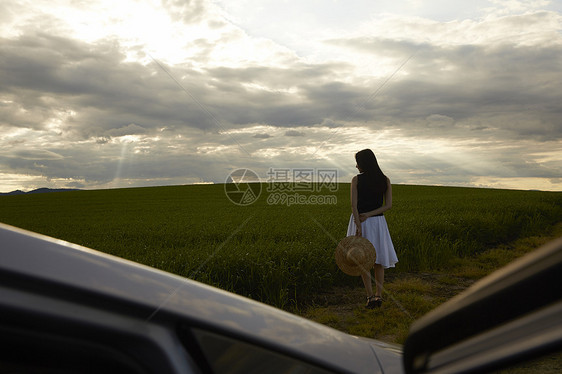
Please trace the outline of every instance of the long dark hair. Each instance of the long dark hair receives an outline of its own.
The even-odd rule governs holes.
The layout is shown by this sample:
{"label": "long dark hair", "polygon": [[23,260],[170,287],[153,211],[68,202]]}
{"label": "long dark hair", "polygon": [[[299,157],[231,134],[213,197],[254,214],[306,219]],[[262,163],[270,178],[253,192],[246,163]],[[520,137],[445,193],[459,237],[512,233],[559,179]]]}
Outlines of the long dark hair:
{"label": "long dark hair", "polygon": [[369,183],[378,190],[382,190],[382,192],[385,192],[387,187],[387,178],[383,172],[378,164],[377,160],[374,153],[369,149],[365,149],[360,151],[355,154],[355,158],[358,166],[361,171],[368,176]]}

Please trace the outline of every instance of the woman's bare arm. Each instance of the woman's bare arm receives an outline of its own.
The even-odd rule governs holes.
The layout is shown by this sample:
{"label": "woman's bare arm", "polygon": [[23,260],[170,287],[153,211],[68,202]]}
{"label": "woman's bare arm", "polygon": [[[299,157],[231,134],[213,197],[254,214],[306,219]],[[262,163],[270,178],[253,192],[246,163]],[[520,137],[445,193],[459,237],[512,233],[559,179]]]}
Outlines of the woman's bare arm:
{"label": "woman's bare arm", "polygon": [[351,186],[351,202],[353,218],[357,229],[356,230],[356,236],[360,236],[362,235],[361,224],[360,215],[358,211],[357,205],[358,201],[357,182],[357,176],[352,177]]}

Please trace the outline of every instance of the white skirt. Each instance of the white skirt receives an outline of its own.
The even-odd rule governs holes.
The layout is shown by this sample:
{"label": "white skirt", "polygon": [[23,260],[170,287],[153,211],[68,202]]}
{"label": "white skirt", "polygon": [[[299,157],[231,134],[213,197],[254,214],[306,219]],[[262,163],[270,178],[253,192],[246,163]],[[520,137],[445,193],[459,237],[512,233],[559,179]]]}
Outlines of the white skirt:
{"label": "white skirt", "polygon": [[[395,265],[398,261],[396,253],[391,239],[386,220],[384,216],[371,216],[361,223],[362,229],[362,236],[366,238],[374,245],[376,252],[376,264],[380,264],[385,268],[395,267]],[[346,236],[353,236],[356,232],[356,226],[352,215],[351,215]]]}

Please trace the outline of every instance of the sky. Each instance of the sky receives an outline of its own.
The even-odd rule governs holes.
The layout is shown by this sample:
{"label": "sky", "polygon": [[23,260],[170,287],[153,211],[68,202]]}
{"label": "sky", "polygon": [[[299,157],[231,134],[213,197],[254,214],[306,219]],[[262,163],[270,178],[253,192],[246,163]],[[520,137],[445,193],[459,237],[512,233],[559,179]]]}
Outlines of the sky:
{"label": "sky", "polygon": [[225,182],[235,169],[250,169],[265,181],[272,171],[336,170],[339,181],[348,183],[356,172],[354,154],[365,147],[373,150],[384,173],[396,184],[437,185],[562,191],[562,1],[478,0],[474,1],[416,0],[170,0],[152,1],[0,0],[0,192],[35,189],[40,187],[95,189]]}

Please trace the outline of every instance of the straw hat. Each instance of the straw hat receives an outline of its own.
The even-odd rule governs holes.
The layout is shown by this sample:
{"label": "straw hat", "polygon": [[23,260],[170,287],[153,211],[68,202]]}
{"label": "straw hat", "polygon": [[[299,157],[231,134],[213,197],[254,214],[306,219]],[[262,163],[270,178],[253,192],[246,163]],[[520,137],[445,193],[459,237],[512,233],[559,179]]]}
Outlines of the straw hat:
{"label": "straw hat", "polygon": [[372,243],[364,237],[356,236],[348,236],[341,240],[337,246],[335,254],[336,263],[341,270],[348,275],[357,276],[361,274],[362,270],[369,271],[374,265],[376,257],[376,252]]}

